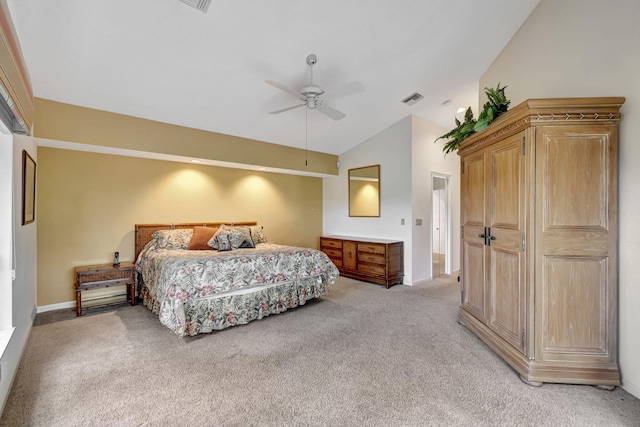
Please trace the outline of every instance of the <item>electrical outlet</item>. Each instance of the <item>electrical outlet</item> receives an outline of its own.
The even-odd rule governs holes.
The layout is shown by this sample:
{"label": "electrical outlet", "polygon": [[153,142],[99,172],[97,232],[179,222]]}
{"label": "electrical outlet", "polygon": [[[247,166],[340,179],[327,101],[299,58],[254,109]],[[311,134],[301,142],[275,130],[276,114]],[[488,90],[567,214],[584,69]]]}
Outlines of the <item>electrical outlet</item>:
{"label": "electrical outlet", "polygon": [[401,218],[401,225],[405,225],[405,219],[403,218]]}

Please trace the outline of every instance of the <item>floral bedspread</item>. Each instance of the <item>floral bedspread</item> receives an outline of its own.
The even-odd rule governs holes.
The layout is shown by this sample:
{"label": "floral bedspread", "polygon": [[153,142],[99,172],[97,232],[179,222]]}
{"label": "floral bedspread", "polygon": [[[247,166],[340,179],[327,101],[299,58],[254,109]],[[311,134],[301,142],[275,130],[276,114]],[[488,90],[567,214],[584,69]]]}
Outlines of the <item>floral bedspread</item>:
{"label": "floral bedspread", "polygon": [[148,245],[141,253],[136,263],[136,269],[142,275],[143,283],[141,294],[145,305],[158,315],[162,323],[179,335],[194,335],[248,322],[304,304],[308,300],[327,294],[329,283],[334,283],[340,273],[324,252],[312,249],[285,246],[262,242],[255,248],[239,249],[227,252],[187,250],[161,250]]}

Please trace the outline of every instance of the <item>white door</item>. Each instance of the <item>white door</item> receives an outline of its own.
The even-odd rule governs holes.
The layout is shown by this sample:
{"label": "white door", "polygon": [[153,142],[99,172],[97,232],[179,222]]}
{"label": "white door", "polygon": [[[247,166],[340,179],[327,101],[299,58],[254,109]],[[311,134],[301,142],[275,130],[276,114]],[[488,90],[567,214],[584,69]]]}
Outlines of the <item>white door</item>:
{"label": "white door", "polygon": [[448,237],[449,239],[449,199],[448,192],[449,176],[437,174],[432,174],[432,272],[432,277],[435,278],[449,273],[449,261],[450,263]]}

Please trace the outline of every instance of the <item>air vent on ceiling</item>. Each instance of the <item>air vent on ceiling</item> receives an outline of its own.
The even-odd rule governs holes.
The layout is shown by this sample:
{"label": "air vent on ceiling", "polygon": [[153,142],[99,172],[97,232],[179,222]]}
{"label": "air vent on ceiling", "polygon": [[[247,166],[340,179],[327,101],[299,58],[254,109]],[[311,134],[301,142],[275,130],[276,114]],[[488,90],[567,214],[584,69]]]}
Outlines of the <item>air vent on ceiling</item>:
{"label": "air vent on ceiling", "polygon": [[425,97],[417,92],[402,100],[402,102],[408,105],[412,105],[424,98]]}
{"label": "air vent on ceiling", "polygon": [[205,13],[206,13],[210,5],[211,1],[212,0],[179,0],[184,3]]}

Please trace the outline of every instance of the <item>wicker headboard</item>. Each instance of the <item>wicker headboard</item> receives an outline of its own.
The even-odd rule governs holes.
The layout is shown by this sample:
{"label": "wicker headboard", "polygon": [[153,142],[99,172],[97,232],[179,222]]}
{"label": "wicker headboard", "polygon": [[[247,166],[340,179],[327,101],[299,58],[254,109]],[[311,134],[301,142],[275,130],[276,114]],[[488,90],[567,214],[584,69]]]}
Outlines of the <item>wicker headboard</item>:
{"label": "wicker headboard", "polygon": [[144,247],[152,238],[153,233],[159,230],[182,229],[188,229],[196,226],[213,227],[218,227],[224,224],[231,226],[248,226],[257,225],[257,221],[233,222],[206,222],[194,223],[162,224],[135,224],[135,260],[137,260],[139,254]]}

